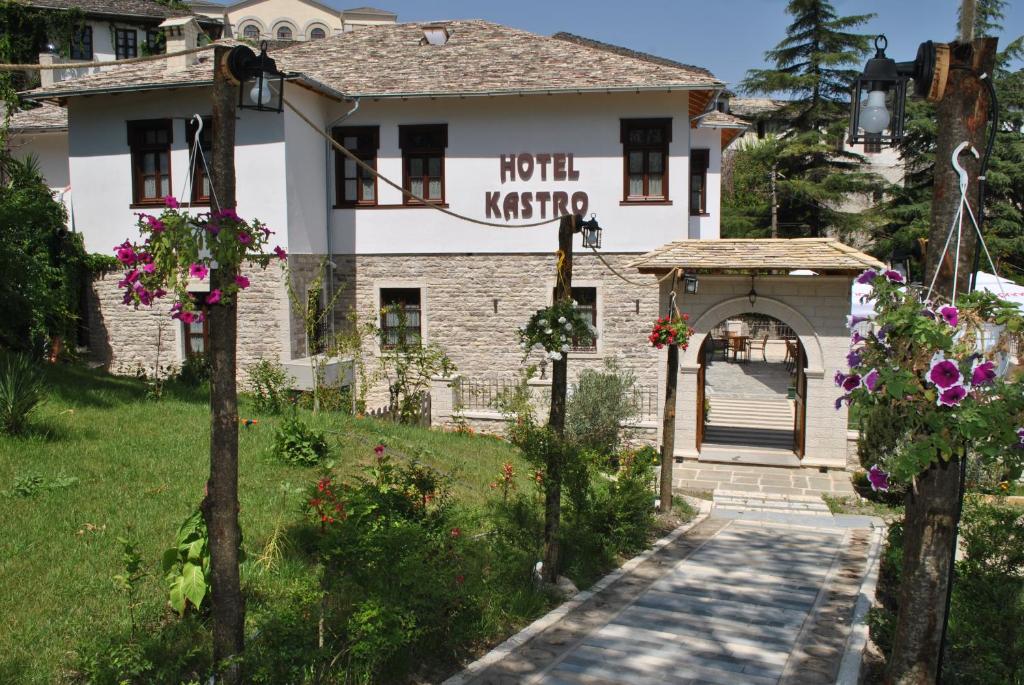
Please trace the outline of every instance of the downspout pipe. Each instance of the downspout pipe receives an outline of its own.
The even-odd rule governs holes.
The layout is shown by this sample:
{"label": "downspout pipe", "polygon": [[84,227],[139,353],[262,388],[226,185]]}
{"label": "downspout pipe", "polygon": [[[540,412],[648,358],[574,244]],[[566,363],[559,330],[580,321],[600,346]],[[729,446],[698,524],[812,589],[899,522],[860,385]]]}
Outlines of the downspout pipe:
{"label": "downspout pipe", "polygon": [[[332,167],[334,152],[333,148],[329,142],[325,141],[325,214],[326,252],[329,277],[325,289],[325,306],[332,302],[333,298],[335,271],[336,265],[333,259],[332,228],[333,203],[332,199],[333,193],[332,182],[333,178]],[[334,127],[351,117],[358,111],[361,100],[357,97],[352,99],[354,104],[350,110],[328,124],[325,130],[329,138]],[[330,328],[332,338],[335,333],[335,318],[332,311],[329,316]]]}

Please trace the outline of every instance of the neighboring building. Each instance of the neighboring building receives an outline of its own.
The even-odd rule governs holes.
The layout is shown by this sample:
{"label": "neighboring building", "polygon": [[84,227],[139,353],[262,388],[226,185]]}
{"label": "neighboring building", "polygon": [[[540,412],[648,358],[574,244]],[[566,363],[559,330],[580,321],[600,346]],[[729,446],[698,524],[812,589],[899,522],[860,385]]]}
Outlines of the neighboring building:
{"label": "neighboring building", "polygon": [[223,8],[224,21],[230,28],[229,35],[254,41],[266,39],[281,40],[316,40],[351,31],[358,27],[385,24],[393,24],[398,20],[395,13],[368,7],[363,7],[340,11],[314,0],[243,0]]}
{"label": "neighboring building", "polygon": [[34,159],[47,184],[57,199],[64,203],[69,215],[69,226],[72,222],[70,195],[70,178],[68,166],[68,130],[66,109],[49,103],[44,103],[35,108],[19,110],[12,115],[9,124],[8,148],[15,157],[21,159]]}
{"label": "neighboring building", "polygon": [[[620,271],[634,257],[671,240],[718,237],[720,151],[736,129],[698,121],[723,85],[708,71],[570,37],[546,37],[483,21],[451,21],[440,27],[409,24],[370,26],[314,44],[298,43],[272,52],[280,68],[300,75],[285,83],[285,98],[390,178],[458,213],[511,225],[570,213],[596,214],[605,230],[602,256]],[[321,135],[286,108],[284,115],[239,111],[236,156],[238,212],[264,220],[291,254],[290,268],[301,290],[325,257],[342,296],[329,326],[340,330],[351,308],[374,320],[389,302],[403,305],[424,340],[441,343],[468,378],[516,374],[522,360],[515,333],[534,310],[550,302],[555,283],[556,223],[529,229],[497,229],[465,222],[404,198],[399,192],[362,174],[330,150]],[[186,118],[208,114],[212,68],[207,56],[182,69],[167,63],[129,65],[36,91],[30,96],[68,107],[71,181],[76,190],[76,218],[89,250],[105,252],[135,233],[136,212],[159,212],[162,197],[169,193],[209,203],[188,188],[189,148]],[[653,278],[638,287],[619,280],[592,255],[578,251],[573,281],[578,301],[590,311],[600,335],[595,346],[574,353],[573,369],[602,367],[605,358],[618,358],[654,396],[659,382],[658,353],[645,343],[650,324],[661,311]],[[94,349],[115,372],[153,365],[159,323],[167,326],[161,338],[179,359],[202,344],[203,332],[169,329],[168,303],[138,312],[121,306],[116,274],[97,281],[90,323]],[[302,326],[290,315],[280,269],[259,273],[240,303],[239,368],[264,356],[289,362],[308,353]],[[147,186],[131,179],[154,155],[159,172]],[[387,399],[381,388],[373,402]]]}

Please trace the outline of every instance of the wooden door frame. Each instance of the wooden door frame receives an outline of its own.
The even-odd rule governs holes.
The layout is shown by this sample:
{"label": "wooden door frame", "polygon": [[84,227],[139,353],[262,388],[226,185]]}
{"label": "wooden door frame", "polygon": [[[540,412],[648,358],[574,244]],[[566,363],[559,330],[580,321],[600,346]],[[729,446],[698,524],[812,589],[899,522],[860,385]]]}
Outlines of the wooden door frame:
{"label": "wooden door frame", "polygon": [[797,337],[797,357],[795,361],[796,373],[796,405],[794,409],[794,421],[793,432],[794,440],[793,451],[799,459],[803,459],[806,451],[806,419],[807,397],[807,379],[806,372],[807,356],[802,341]]}

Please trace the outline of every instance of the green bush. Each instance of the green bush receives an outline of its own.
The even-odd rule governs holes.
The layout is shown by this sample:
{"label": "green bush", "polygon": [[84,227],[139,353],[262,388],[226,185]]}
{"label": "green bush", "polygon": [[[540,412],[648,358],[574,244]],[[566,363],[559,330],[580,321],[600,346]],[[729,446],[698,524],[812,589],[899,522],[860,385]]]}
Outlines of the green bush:
{"label": "green bush", "polygon": [[282,364],[273,360],[262,359],[246,368],[249,377],[248,389],[253,398],[255,410],[259,413],[268,414],[280,414],[287,405],[290,387],[293,381]]}
{"label": "green bush", "polygon": [[200,386],[209,381],[211,372],[210,362],[208,356],[204,353],[196,353],[187,356],[183,363],[176,376],[177,380],[186,386],[195,388]]}
{"label": "green bush", "polygon": [[0,430],[9,435],[21,434],[27,427],[30,416],[43,400],[45,387],[40,370],[26,355],[13,353],[0,354]]}
{"label": "green bush", "polygon": [[203,609],[205,600],[210,590],[210,562],[207,527],[201,511],[197,509],[181,525],[177,533],[175,545],[164,552],[162,559],[162,569],[168,589],[169,604],[179,615],[184,616],[188,610],[199,611]]}
{"label": "green bush", "polygon": [[311,466],[319,464],[328,454],[328,446],[324,433],[311,427],[298,416],[298,412],[294,408],[283,420],[275,432],[271,451],[273,455],[280,460],[290,464],[305,466]]}
{"label": "green bush", "polygon": [[[1024,516],[1020,510],[999,502],[987,503],[976,497],[967,496],[960,529],[964,552],[963,558],[957,562],[942,679],[943,684],[980,685],[1024,682]],[[901,523],[891,526],[880,564],[877,592],[878,605],[867,614],[871,638],[886,656],[891,654],[899,606],[899,590],[903,551],[903,533]]]}
{"label": "green bush", "polygon": [[582,448],[609,458],[618,453],[628,430],[623,427],[637,416],[638,410],[633,397],[635,378],[632,372],[619,370],[614,363],[608,362],[604,371],[586,370],[582,371],[567,400],[566,407],[565,435],[567,439]]}

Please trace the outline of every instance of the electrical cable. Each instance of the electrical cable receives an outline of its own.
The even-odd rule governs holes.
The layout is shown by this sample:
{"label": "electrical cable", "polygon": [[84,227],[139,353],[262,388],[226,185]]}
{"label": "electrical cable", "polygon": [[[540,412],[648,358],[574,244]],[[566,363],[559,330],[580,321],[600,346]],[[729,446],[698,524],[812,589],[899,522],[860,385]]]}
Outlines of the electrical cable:
{"label": "electrical cable", "polygon": [[319,127],[287,99],[282,97],[283,103],[312,129],[330,143],[333,148],[347,157],[362,169],[402,193],[403,196],[448,215],[465,221],[492,228],[528,228],[537,227],[559,221],[561,217],[556,217],[531,223],[510,225],[482,220],[464,215],[446,208],[413,193],[380,173],[375,169],[339,143]]}

